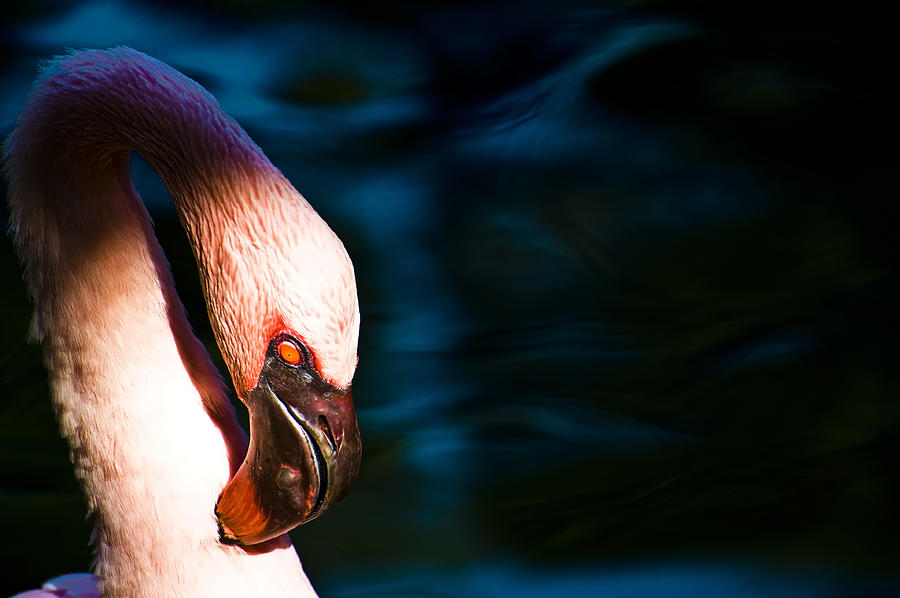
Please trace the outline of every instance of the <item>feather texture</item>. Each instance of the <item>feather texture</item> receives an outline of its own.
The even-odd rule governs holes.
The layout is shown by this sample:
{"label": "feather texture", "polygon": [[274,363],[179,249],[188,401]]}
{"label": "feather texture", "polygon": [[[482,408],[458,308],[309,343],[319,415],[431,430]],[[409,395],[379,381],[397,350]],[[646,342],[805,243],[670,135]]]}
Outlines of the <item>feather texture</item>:
{"label": "feather texture", "polygon": [[252,387],[261,368],[268,335],[278,326],[291,328],[308,344],[323,377],[339,386],[348,386],[355,368],[358,310],[352,265],[340,241],[302,197],[205,90],[170,67],[132,49],[78,52],[49,63],[38,79],[5,147],[12,229],[36,308],[36,332],[42,338],[60,430],[69,442],[75,469],[97,519],[94,539],[99,592],[106,596],[278,596],[314,594],[286,535],[255,553],[220,543],[213,509],[218,495],[243,458],[247,439],[238,425],[219,376],[188,323],[148,215],[130,180],[127,152],[136,150],[155,167],[169,188],[196,256],[214,332],[240,395]]}

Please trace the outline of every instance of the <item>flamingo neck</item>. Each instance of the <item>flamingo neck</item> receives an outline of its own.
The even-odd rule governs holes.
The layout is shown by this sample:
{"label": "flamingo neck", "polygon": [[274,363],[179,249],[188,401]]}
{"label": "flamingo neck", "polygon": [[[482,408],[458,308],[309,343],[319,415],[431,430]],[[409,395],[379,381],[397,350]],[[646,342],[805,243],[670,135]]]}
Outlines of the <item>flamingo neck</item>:
{"label": "flamingo neck", "polygon": [[36,86],[6,147],[12,225],[36,307],[37,332],[43,337],[54,402],[62,431],[69,443],[75,468],[96,518],[94,537],[102,593],[112,596],[267,595],[314,594],[287,539],[260,555],[220,544],[213,508],[219,493],[242,460],[247,440],[237,423],[220,378],[201,343],[193,336],[147,212],[129,180],[128,150],[138,151],[157,169],[170,190],[201,267],[208,298],[221,245],[245,211],[257,208],[237,194],[264,180],[283,180],[251,141],[206,92],[171,69],[135,51],[120,50],[83,53],[51,66]]}

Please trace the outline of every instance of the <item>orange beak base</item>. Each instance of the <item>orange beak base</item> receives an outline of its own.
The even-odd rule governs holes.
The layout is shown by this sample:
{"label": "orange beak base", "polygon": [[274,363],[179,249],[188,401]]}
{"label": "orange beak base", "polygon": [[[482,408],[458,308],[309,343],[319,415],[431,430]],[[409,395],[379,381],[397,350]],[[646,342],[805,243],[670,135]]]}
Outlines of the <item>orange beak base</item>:
{"label": "orange beak base", "polygon": [[357,475],[361,459],[361,441],[350,389],[338,389],[323,381],[306,359],[298,365],[286,362],[277,354],[279,340],[277,336],[269,345],[264,365],[256,386],[245,399],[250,415],[250,444],[244,462],[220,495],[215,510],[220,529],[220,539],[226,543],[248,545],[262,543],[318,516],[348,493]]}

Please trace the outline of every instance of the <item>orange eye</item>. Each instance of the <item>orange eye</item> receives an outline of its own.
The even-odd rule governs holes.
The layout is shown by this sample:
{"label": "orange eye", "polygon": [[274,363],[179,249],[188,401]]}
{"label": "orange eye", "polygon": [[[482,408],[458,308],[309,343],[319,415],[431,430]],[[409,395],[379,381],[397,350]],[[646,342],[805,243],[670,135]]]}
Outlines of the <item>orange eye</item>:
{"label": "orange eye", "polygon": [[303,360],[303,355],[299,348],[292,342],[288,340],[284,340],[279,343],[277,349],[280,358],[287,363],[293,365],[299,365]]}

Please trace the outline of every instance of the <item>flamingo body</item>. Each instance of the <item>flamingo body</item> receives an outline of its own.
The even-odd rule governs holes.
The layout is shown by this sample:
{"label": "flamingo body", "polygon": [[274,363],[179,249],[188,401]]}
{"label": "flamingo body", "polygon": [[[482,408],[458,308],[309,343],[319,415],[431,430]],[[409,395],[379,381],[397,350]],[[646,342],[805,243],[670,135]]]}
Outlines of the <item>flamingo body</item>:
{"label": "flamingo body", "polygon": [[240,397],[247,397],[263,367],[267,342],[273,333],[285,329],[306,344],[322,382],[348,388],[355,368],[358,310],[352,266],[341,242],[300,195],[204,89],[171,68],[132,49],[78,52],[50,63],[39,78],[5,147],[12,228],[35,305],[35,334],[42,340],[60,429],[69,444],[76,473],[97,520],[93,540],[97,553],[94,571],[101,596],[307,596],[315,594],[286,535],[252,548],[222,543],[214,506],[244,457],[248,440],[236,421],[221,378],[188,323],[148,215],[130,180],[128,151],[137,151],[155,167],[169,188],[196,257],[214,331]]}
{"label": "flamingo body", "polygon": [[97,583],[97,577],[87,573],[77,573],[59,576],[44,583],[41,589],[31,590],[17,594],[11,598],[94,598],[98,596]]}

